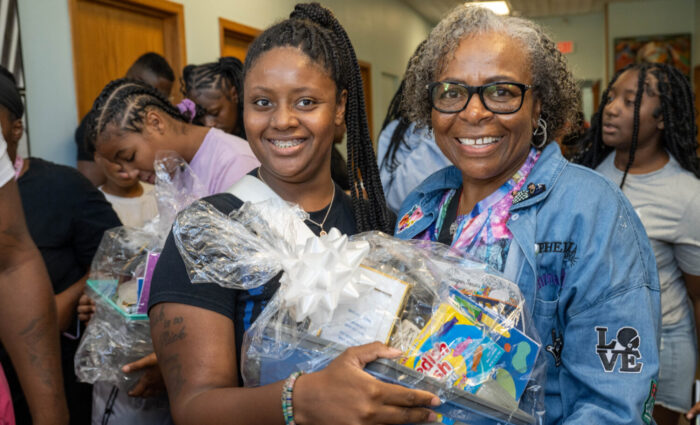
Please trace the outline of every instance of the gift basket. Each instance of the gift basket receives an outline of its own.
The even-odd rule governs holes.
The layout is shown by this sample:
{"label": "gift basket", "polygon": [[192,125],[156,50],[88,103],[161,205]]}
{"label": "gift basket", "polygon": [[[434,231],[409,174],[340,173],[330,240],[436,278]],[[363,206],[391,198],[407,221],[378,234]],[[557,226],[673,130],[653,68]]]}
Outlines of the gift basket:
{"label": "gift basket", "polygon": [[108,230],[104,235],[93,260],[85,292],[95,303],[95,313],[86,328],[75,357],[75,372],[80,381],[90,383],[101,381],[117,385],[124,390],[130,389],[140,378],[143,372],[125,374],[121,369],[125,365],[141,358],[153,352],[147,309],[152,274],[176,213],[203,195],[204,190],[185,162],[173,153],[160,153],[155,163],[156,175],[156,195],[159,214],[141,229],[124,226]]}
{"label": "gift basket", "polygon": [[281,272],[280,288],[244,336],[241,371],[246,386],[264,385],[284,379],[295,371],[312,372],[320,370],[348,347],[379,341],[401,350],[403,355],[395,360],[381,359],[369,364],[366,371],[381,380],[436,393],[444,403],[435,409],[443,423],[490,424],[534,424],[544,413],[544,361],[539,356],[541,345],[517,285],[487,271],[483,265],[457,255],[444,245],[425,241],[402,241],[378,232],[368,232],[348,238],[335,229],[320,238],[313,235],[303,222],[305,212],[276,198],[261,202],[245,204],[227,216],[206,202],[199,201],[177,216],[173,228],[175,241],[193,283],[213,282],[228,288],[250,290],[266,283]]}

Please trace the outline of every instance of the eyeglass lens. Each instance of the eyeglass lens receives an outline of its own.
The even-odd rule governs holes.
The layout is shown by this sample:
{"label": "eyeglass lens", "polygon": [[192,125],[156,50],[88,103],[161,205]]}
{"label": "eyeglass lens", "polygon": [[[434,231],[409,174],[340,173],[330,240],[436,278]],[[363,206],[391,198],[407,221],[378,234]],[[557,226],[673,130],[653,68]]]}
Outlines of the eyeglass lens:
{"label": "eyeglass lens", "polygon": [[[485,107],[492,112],[499,113],[511,113],[517,111],[521,105],[524,92],[522,88],[516,85],[507,83],[496,83],[473,88],[472,90],[475,94],[481,91],[481,97]],[[434,86],[431,94],[434,107],[444,112],[458,112],[465,108],[466,104],[470,98],[470,90],[465,86],[454,83],[444,82]]]}

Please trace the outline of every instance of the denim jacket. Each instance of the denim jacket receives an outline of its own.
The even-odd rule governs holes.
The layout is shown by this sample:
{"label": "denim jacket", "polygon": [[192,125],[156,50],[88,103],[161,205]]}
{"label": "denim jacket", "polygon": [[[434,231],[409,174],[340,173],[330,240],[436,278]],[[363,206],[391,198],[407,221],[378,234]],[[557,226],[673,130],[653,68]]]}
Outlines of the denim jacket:
{"label": "denim jacket", "polygon": [[[523,187],[533,182],[538,189],[531,195],[524,194],[511,208],[511,215],[507,225],[513,236],[503,274],[520,287],[542,343],[541,356],[545,356],[547,367],[545,389],[545,424],[650,424],[656,387],[660,333],[660,291],[655,259],[643,226],[626,198],[613,183],[589,169],[568,163],[562,156],[556,143],[550,143],[544,150]],[[409,240],[427,229],[437,218],[439,202],[445,190],[462,186],[462,174],[456,167],[448,167],[433,174],[408,196],[401,207],[395,237]]]}

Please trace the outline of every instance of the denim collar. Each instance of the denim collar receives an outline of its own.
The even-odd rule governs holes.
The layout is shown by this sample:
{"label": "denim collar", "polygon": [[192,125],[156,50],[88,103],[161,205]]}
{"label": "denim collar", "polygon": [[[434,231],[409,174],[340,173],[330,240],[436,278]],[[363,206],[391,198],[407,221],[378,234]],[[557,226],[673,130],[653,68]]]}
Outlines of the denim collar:
{"label": "denim collar", "polygon": [[[547,197],[564,168],[567,162],[561,154],[559,147],[556,142],[550,142],[543,150],[535,166],[530,173],[524,185],[526,187],[528,183],[543,184],[545,187],[544,191],[513,206],[511,211],[527,207],[540,202]],[[415,189],[413,195],[417,195],[420,200],[428,200],[434,197],[436,191],[441,195],[445,190],[459,188],[462,184],[462,175],[460,170],[454,166],[449,166],[433,174],[429,177]]]}

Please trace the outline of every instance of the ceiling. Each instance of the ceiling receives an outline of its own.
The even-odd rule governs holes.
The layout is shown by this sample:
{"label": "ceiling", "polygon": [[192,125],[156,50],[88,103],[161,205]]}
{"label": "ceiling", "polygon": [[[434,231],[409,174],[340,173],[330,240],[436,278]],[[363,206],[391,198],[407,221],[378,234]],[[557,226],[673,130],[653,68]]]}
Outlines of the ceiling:
{"label": "ceiling", "polygon": [[[603,11],[605,4],[615,1],[630,1],[628,0],[507,0],[510,5],[513,15],[531,17],[560,16],[593,13]],[[465,1],[463,0],[402,0],[431,23],[435,24],[455,7]]]}

